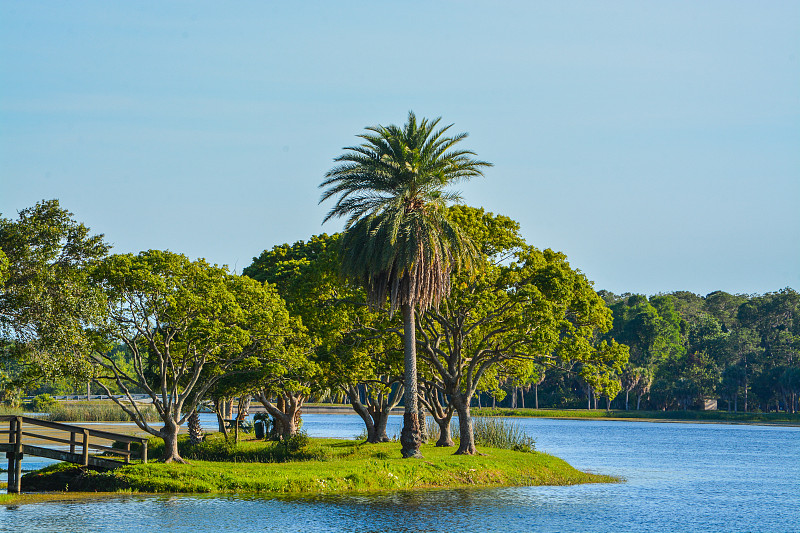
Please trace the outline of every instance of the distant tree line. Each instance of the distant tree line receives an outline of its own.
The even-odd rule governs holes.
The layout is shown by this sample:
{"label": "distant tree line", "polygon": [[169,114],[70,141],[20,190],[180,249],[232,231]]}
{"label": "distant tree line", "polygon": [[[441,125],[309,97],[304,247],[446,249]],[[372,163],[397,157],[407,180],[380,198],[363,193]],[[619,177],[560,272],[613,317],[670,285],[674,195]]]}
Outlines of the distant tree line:
{"label": "distant tree line", "polygon": [[717,400],[718,408],[734,412],[773,411],[797,412],[800,395],[800,296],[794,289],[785,289],[761,295],[732,294],[716,291],[704,296],[685,291],[649,296],[627,293],[619,295],[601,289],[599,293],[613,313],[613,327],[604,337],[630,347],[628,363],[616,377],[620,384],[619,394],[611,398],[598,393],[591,386],[572,375],[557,371],[549,372],[539,383],[529,382],[521,386],[508,384],[503,388],[510,394],[500,404],[492,397],[482,397],[483,405],[498,405],[505,407],[537,406],[556,408],[593,408],[609,406],[618,409],[676,410],[704,408],[704,400]]}

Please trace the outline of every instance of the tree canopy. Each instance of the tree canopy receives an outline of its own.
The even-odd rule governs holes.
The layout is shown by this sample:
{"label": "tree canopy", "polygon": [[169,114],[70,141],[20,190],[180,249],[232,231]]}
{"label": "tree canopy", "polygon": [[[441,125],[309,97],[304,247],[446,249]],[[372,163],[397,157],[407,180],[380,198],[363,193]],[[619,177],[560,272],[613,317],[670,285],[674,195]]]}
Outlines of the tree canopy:
{"label": "tree canopy", "polygon": [[86,349],[85,324],[102,312],[101,301],[97,292],[88,282],[85,268],[103,258],[109,250],[101,235],[92,235],[88,227],[74,220],[72,213],[60,207],[58,200],[47,200],[20,211],[17,221],[0,217],[0,335],[12,341],[13,353],[21,358],[30,377],[44,376],[49,379],[62,374],[85,374],[87,369],[81,366],[79,354]]}
{"label": "tree canopy", "polygon": [[450,397],[459,415],[461,442],[457,453],[474,454],[469,408],[472,396],[480,389],[491,391],[498,390],[502,382],[536,372],[535,367],[561,367],[578,372],[596,386],[608,386],[627,359],[627,350],[616,344],[598,343],[598,336],[611,328],[611,314],[583,274],[571,268],[564,255],[550,250],[540,251],[525,244],[518,232],[518,224],[505,217],[497,217],[480,209],[456,206],[449,215],[460,221],[465,232],[475,232],[483,253],[480,270],[474,275],[460,275],[455,278],[453,291],[439,309],[430,311],[418,318],[420,357],[430,370],[427,376],[438,390]]}
{"label": "tree canopy", "polygon": [[[163,438],[165,442],[164,461],[181,460],[177,450],[177,431],[206,392],[222,377],[268,368],[270,374],[282,374],[292,365],[293,350],[286,348],[286,339],[297,334],[282,300],[273,287],[242,276],[231,275],[224,269],[171,252],[151,250],[137,255],[128,254],[111,256],[91,270],[91,281],[103,291],[106,303],[105,316],[94,328],[95,344],[89,361],[103,370],[95,381],[106,388],[106,380],[112,380],[127,394],[127,401],[115,400],[143,430]],[[132,387],[142,390],[150,397],[164,425],[162,429],[151,427],[129,393]],[[132,357],[132,370],[120,367],[113,356],[112,346],[122,344]]]}

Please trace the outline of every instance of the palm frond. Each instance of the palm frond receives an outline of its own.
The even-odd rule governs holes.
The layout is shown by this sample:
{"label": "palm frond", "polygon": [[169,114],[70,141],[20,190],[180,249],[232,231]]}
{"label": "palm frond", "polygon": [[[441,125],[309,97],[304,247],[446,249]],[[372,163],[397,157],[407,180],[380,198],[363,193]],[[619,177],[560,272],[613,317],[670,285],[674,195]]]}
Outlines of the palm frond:
{"label": "palm frond", "polygon": [[365,287],[372,305],[384,305],[388,299],[390,312],[407,303],[423,311],[438,304],[449,293],[451,273],[456,270],[473,268],[476,248],[458,227],[445,216],[446,205],[462,200],[459,193],[446,190],[447,185],[484,174],[482,169],[492,164],[474,158],[475,152],[454,147],[467,137],[467,133],[445,136],[453,124],[438,128],[441,118],[418,120],[413,112],[409,112],[407,123],[401,128],[394,125],[369,127],[359,137],[365,142],[348,148],[334,161],[340,164],[331,169],[320,186],[324,189],[319,203],[338,196],[337,201],[324,220],[341,217],[347,218],[340,248],[342,274]]}

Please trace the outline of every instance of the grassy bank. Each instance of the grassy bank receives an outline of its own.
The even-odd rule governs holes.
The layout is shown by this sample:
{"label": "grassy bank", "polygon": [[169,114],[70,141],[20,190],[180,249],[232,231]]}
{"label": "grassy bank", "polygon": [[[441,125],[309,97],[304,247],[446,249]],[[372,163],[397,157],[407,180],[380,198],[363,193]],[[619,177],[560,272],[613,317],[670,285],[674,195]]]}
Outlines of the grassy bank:
{"label": "grassy bank", "polygon": [[[154,463],[130,465],[111,472],[84,472],[72,465],[60,464],[27,474],[23,479],[23,491],[55,490],[112,492],[116,491],[156,493],[241,493],[286,494],[390,491],[435,488],[489,487],[535,485],[570,485],[584,483],[618,482],[617,478],[580,472],[562,460],[543,453],[480,448],[481,456],[453,456],[454,448],[436,448],[427,444],[422,449],[425,458],[421,460],[400,459],[399,443],[367,444],[349,440],[312,439],[308,445],[281,457],[273,448],[282,444],[251,441],[241,443],[227,455],[227,461],[192,460],[192,464],[170,464]],[[269,459],[285,460],[288,462],[256,462]]]}
{"label": "grassy bank", "polygon": [[500,408],[473,408],[471,413],[475,416],[529,417],[592,419],[666,420],[677,421],[702,421],[732,423],[771,423],[800,425],[800,414],[778,413],[738,413],[723,411],[637,411],[612,410],[608,411],[602,409],[593,410],[583,409],[522,409]]}
{"label": "grassy bank", "polygon": [[[109,402],[97,403],[91,402],[73,403],[59,402],[50,408],[44,418],[51,421],[62,422],[93,422],[116,421],[126,422],[130,421],[130,417],[118,405]],[[152,405],[141,405],[139,408],[145,415],[148,421],[155,421],[159,420],[158,414]]]}

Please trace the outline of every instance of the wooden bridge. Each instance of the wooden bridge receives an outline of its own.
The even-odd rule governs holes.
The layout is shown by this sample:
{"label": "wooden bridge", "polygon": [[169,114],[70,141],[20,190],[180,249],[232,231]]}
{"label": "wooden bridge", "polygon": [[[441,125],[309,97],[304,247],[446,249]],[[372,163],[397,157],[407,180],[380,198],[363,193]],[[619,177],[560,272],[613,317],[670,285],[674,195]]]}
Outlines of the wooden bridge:
{"label": "wooden bridge", "polygon": [[[21,489],[21,462],[25,454],[49,458],[104,470],[118,468],[127,464],[136,453],[131,451],[131,444],[137,442],[141,444],[139,455],[143,463],[147,463],[147,439],[143,438],[48,421],[22,416],[0,416],[0,424],[8,422],[8,429],[0,430],[0,435],[8,434],[8,444],[0,443],[0,452],[5,451],[8,459],[8,493],[19,493]],[[90,449],[121,456],[122,461],[90,454]],[[106,441],[117,441],[125,443],[125,449],[116,449]],[[58,443],[60,449],[39,445],[42,440],[45,444]],[[40,432],[33,433],[29,427]],[[65,451],[68,444],[70,451]],[[105,442],[99,445],[98,440]],[[44,431],[36,428],[46,428]]]}

